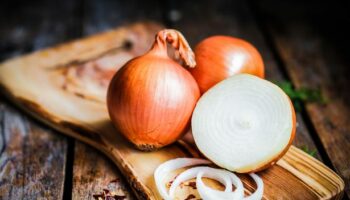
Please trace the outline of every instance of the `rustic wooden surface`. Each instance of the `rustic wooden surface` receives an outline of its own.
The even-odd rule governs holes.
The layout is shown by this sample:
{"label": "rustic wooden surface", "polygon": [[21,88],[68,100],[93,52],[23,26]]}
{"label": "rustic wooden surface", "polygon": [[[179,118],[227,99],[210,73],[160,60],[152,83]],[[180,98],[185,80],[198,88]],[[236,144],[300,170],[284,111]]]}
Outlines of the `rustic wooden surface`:
{"label": "rustic wooden surface", "polygon": [[120,198],[124,198],[127,200],[135,199],[129,187],[127,186],[125,181],[120,173],[112,162],[101,153],[86,145],[80,142],[76,141],[75,146],[75,155],[73,173],[73,184],[72,199],[81,200],[95,199],[98,197],[103,197],[103,195],[107,196],[109,194],[113,196],[117,194]]}
{"label": "rustic wooden surface", "polygon": [[[40,125],[21,113],[16,109],[1,100],[0,105],[1,109],[0,150],[0,199],[36,199],[40,198],[53,199],[61,199],[64,195],[64,185],[66,170],[66,163],[69,152],[69,138],[63,136],[44,126]],[[55,2],[22,2],[22,6],[18,6],[19,2],[13,1],[5,6],[0,6],[0,12],[7,17],[2,17],[0,21],[1,30],[0,35],[1,39],[0,50],[2,59],[18,55],[59,43],[78,36],[77,31],[74,26],[77,23],[74,17],[78,3],[68,1],[64,3]],[[63,15],[68,20],[62,20]]]}
{"label": "rustic wooden surface", "polygon": [[[202,1],[159,2],[154,0],[143,6],[140,2],[130,1],[123,3],[116,1],[99,1],[95,0],[69,1],[64,0],[58,3],[13,1],[0,7],[2,17],[0,21],[0,59],[4,59],[63,41],[137,20],[152,19],[180,29],[190,39],[192,46],[207,35],[216,34],[229,34],[247,39],[257,46],[262,53],[266,63],[268,79],[277,80],[292,80],[295,86],[299,87],[304,86],[321,87],[326,97],[331,99],[329,105],[308,104],[305,111],[298,115],[299,125],[295,144],[300,147],[306,145],[311,149],[318,149],[317,157],[325,161],[327,165],[336,169],[348,183],[350,177],[349,138],[349,94],[346,89],[350,82],[347,77],[349,70],[346,66],[347,55],[348,33],[340,27],[335,25],[334,21],[346,22],[348,15],[343,16],[348,5],[338,6],[319,5],[316,10],[313,6],[320,3],[313,0],[305,9],[303,4],[291,7],[292,2],[288,2],[283,5],[275,5],[276,2],[266,1],[247,1],[214,1],[206,3]],[[63,159],[63,161],[45,171],[41,171],[43,176],[50,176],[54,170],[62,174],[66,174],[65,179],[71,181],[75,178],[66,176],[73,173],[73,169],[79,167],[75,160],[67,163],[72,166],[65,166],[65,158],[74,159],[81,157],[88,159],[83,152],[72,156],[73,143],[42,125],[38,125],[42,134],[47,136],[44,143],[54,143],[61,148],[45,149],[48,158],[58,152]],[[0,197],[9,197],[5,190],[17,191],[27,196],[33,194],[34,188],[29,185],[25,188],[10,184],[6,185],[2,162],[0,167]],[[17,157],[18,151],[8,150],[13,140],[8,139],[6,134],[14,138],[12,131],[8,132],[1,128],[1,151],[0,160],[4,161],[8,157]],[[27,174],[34,182],[38,182],[49,189],[63,184],[64,180],[47,180],[31,174]],[[36,122],[29,120],[15,109],[15,113],[26,121],[21,121],[14,127],[33,126],[38,126]],[[69,197],[72,190],[72,182],[66,181],[65,195]],[[13,109],[8,103],[1,102],[2,114],[2,119],[7,108]],[[37,149],[44,148],[40,144],[33,142],[26,149]],[[52,192],[52,197],[60,199],[63,195],[63,189],[58,189],[59,193]],[[332,10],[337,9],[337,15],[325,15],[323,9]],[[21,171],[12,165],[8,165],[13,172],[21,175]],[[45,163],[37,162],[36,166],[40,169],[45,169]],[[106,175],[112,177],[119,173],[106,171]],[[30,131],[26,137],[30,141],[34,134]],[[347,183],[347,195],[349,195],[349,184]],[[20,135],[20,140],[24,141],[24,136]],[[101,184],[97,187],[108,187]],[[33,163],[29,160],[28,166]],[[322,20],[316,18],[323,16]],[[76,149],[80,145],[75,144]],[[66,150],[71,149],[70,154]]]}
{"label": "rustic wooden surface", "polygon": [[[305,116],[309,118],[312,127],[317,134],[317,138],[322,144],[322,151],[325,151],[325,159],[344,179],[346,183],[346,190],[348,197],[350,194],[350,185],[349,187],[350,176],[350,95],[348,87],[350,82],[349,55],[348,45],[350,44],[349,37],[350,31],[340,29],[333,23],[340,24],[349,22],[345,11],[346,7],[340,9],[331,4],[324,3],[316,4],[312,1],[307,3],[296,3],[292,5],[288,5],[281,3],[268,8],[259,4],[256,8],[260,8],[260,16],[267,16],[261,20],[266,23],[265,29],[269,35],[277,50],[285,68],[290,78],[297,88],[304,87],[319,88],[326,99],[327,103],[323,105],[315,103],[307,103]],[[318,14],[330,11],[337,11],[331,18],[326,15]],[[291,12],[291,10],[298,10],[298,16]]]}
{"label": "rustic wooden surface", "polygon": [[63,192],[65,173],[65,169],[67,146],[67,138],[61,135],[53,133],[50,129],[41,126],[37,123],[22,114],[17,110],[1,101],[0,104],[0,128],[1,132],[0,139],[1,139],[0,146],[0,199],[36,199],[41,197],[50,199],[55,198],[62,198]]}
{"label": "rustic wooden surface", "polygon": [[[218,33],[226,35],[233,35],[248,40],[257,47],[262,54],[265,62],[267,79],[277,81],[287,80],[285,76],[278,67],[270,49],[268,47],[264,39],[262,34],[258,28],[253,15],[247,4],[243,1],[236,2],[234,1],[225,1],[220,0],[216,1],[209,1],[199,4],[194,8],[190,2],[184,2],[179,9],[184,16],[191,15],[191,18],[184,18],[173,22],[175,28],[182,30],[184,34],[191,44],[195,44],[207,37]],[[298,112],[297,119],[298,124],[296,137],[294,144],[299,147],[308,146],[308,148],[317,150],[314,143],[311,138],[309,132],[305,127],[304,120]],[[206,23],[198,24],[202,17],[203,12],[207,13],[205,19]],[[229,9],[229,12],[220,12],[224,8]],[[317,152],[317,158],[321,158]],[[196,29],[190,28],[196,26]]]}
{"label": "rustic wooden surface", "polygon": [[[76,141],[75,146],[73,169],[73,182],[72,199],[98,199],[98,197],[102,198],[106,189],[112,191],[117,192],[121,199],[125,196],[125,199],[136,199],[118,169],[101,153],[83,143]],[[159,21],[161,18],[160,9],[156,12],[151,12],[151,4],[142,8],[142,12],[136,14],[131,11],[138,10],[138,6],[137,2],[131,2],[125,5],[119,1],[110,1],[88,0],[85,1],[82,9],[85,14],[81,22],[81,35],[85,36],[108,30],[108,29],[141,20],[145,20],[146,11],[149,14],[147,20]]]}
{"label": "rustic wooden surface", "polygon": [[[111,123],[104,101],[107,86],[101,87],[93,95],[86,85],[81,90],[79,84],[72,85],[72,79],[76,84],[90,77],[86,83],[101,85],[101,78],[95,79],[96,74],[101,76],[122,66],[121,60],[128,55],[133,57],[139,53],[146,51],[154,39],[154,33],[161,29],[158,25],[150,23],[139,23],[96,35],[12,59],[0,64],[0,84],[9,99],[27,113],[64,134],[71,136],[96,148],[108,156],[121,171],[139,199],[161,199],[157,191],[153,178],[153,173],[157,166],[167,160],[178,157],[190,156],[188,152],[196,152],[195,156],[199,154],[192,140],[188,140],[168,146],[154,152],[142,152],[136,149],[121,136]],[[265,183],[263,199],[275,199],[281,197],[285,199],[341,199],[344,188],[344,182],[331,170],[308,154],[292,146],[284,157],[278,161],[276,166],[270,168],[260,174]],[[183,199],[192,195],[198,195],[195,190],[190,191],[186,190],[176,190],[176,199]],[[250,193],[253,189],[252,184],[247,175],[242,175],[243,181]],[[137,35],[137,39],[130,40],[131,44],[129,48],[123,45],[128,38]],[[104,67],[112,67],[109,62],[103,62],[108,58],[113,58],[114,67],[110,69]],[[73,76],[71,71],[79,69],[80,76]],[[218,183],[211,182],[211,187],[222,187]],[[175,174],[171,172],[166,178],[170,181]],[[92,70],[99,66],[99,70],[92,74],[87,72]],[[122,195],[111,194],[119,198],[126,198]],[[110,191],[106,189],[107,193],[102,195],[109,195]],[[84,169],[84,164],[77,167]],[[66,177],[71,177],[67,172]],[[60,79],[64,82],[56,82]],[[44,92],[38,94],[39,90]],[[95,48],[97,43],[99,48]]]}

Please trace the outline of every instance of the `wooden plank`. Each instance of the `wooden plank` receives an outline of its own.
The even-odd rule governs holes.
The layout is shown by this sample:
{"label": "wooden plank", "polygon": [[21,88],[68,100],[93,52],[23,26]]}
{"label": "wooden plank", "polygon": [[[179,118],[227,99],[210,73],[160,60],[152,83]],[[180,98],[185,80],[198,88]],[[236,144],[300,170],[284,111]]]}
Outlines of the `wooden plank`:
{"label": "wooden plank", "polygon": [[[39,125],[26,117],[3,101],[1,101],[1,130],[0,179],[0,199],[38,199],[42,198],[49,199],[62,199],[64,187],[67,151],[68,147],[67,138]],[[3,3],[0,8],[0,12],[3,16],[0,21],[1,30],[0,33],[0,59],[8,58],[14,56],[30,51],[46,47],[73,38],[77,36],[75,27],[76,21],[71,19],[76,13],[77,6],[76,2],[66,0],[58,2],[38,1],[33,2],[23,1],[14,1]]]}
{"label": "wooden plank", "polygon": [[[68,69],[82,69],[76,64],[83,62],[92,62],[97,56],[101,56],[101,52],[110,52],[102,56],[118,56],[121,52],[111,51],[122,44],[126,37],[136,31],[139,36],[148,35],[154,37],[152,29],[154,25],[148,23],[125,27],[115,30],[27,55],[6,61],[0,65],[0,81],[8,97],[17,105],[35,117],[62,132],[89,144],[105,153],[120,169],[134,189],[138,198],[143,199],[161,199],[157,191],[153,177],[154,171],[164,161],[174,158],[194,156],[199,156],[198,151],[190,144],[182,141],[153,152],[143,152],[138,150],[121,136],[111,123],[106,109],[104,87],[93,90],[96,95],[85,95],[90,93],[89,87],[84,88],[83,93],[79,94],[69,91],[64,83],[69,83],[63,70]],[[322,198],[327,199],[331,198],[340,199],[344,187],[344,183],[339,176],[320,162],[292,146],[287,153],[276,165],[261,173],[268,187],[264,190],[264,199],[274,198],[279,195],[293,199],[301,197],[308,199]],[[79,76],[69,76],[77,86],[81,82],[88,79],[89,84],[99,85],[101,80],[90,77],[91,73],[86,74],[80,70]],[[186,186],[177,190],[175,196],[185,198],[190,195],[198,195],[196,190],[189,190]],[[244,183],[247,187],[247,192],[251,192],[255,189],[247,176],[242,174]],[[87,65],[86,68],[99,67],[100,73],[104,72],[106,61],[97,65]],[[165,178],[168,182],[175,176],[176,172],[172,172]],[[216,182],[210,181],[211,186],[217,188],[222,187]],[[41,91],[51,91],[41,94],[39,99],[37,94],[39,87]],[[285,184],[280,184],[284,179],[289,181]]]}
{"label": "wooden plank", "polygon": [[[111,165],[111,162],[106,157],[96,150],[80,142],[75,142],[75,151],[73,190],[73,199],[92,199],[94,195],[103,194],[103,189],[109,188],[113,189],[114,186],[118,187],[114,189],[119,195],[128,197],[126,199],[135,199],[130,190],[126,191],[125,188],[126,181],[122,177],[122,175],[115,165]],[[88,35],[103,31],[136,21],[160,21],[161,15],[158,2],[155,3],[151,1],[146,5],[142,5],[142,9],[140,9],[141,4],[135,1],[130,1],[126,4],[119,1],[113,1],[88,0],[84,2],[84,13],[88,13],[84,18],[82,28],[82,35]],[[153,35],[151,38],[134,38],[141,44],[135,44],[142,53],[149,48],[153,39]],[[116,185],[113,180],[118,180],[118,184]],[[139,47],[147,45],[141,48]]]}
{"label": "wooden plank", "polygon": [[133,0],[127,1],[128,2],[123,1],[107,0],[102,1],[98,0],[86,0],[84,4],[84,10],[83,35],[89,35],[98,32],[105,31],[109,29],[114,28],[119,26],[142,21],[150,21],[161,22],[162,18],[162,11],[160,3],[158,0],[150,0],[146,3]]}
{"label": "wooden plank", "polygon": [[35,122],[22,115],[19,111],[1,101],[0,104],[0,199],[21,199],[25,198],[30,199],[44,198],[49,199],[62,199],[64,176],[64,165],[66,161],[66,157],[67,143],[65,137],[54,133],[47,128],[42,128]]}
{"label": "wooden plank", "polygon": [[[205,38],[212,35],[229,35],[245,39],[255,45],[262,55],[265,63],[267,80],[280,81],[287,79],[279,69],[277,63],[262,34],[259,30],[251,12],[246,4],[246,1],[237,0],[235,1],[228,1],[218,0],[216,1],[206,1],[195,5],[195,2],[191,1],[183,1],[183,4],[180,4],[177,11],[182,18],[178,20],[173,21],[174,28],[181,30],[193,47],[200,41]],[[296,137],[294,143],[297,147],[304,147],[306,146],[310,149],[317,150],[308,130],[307,129],[300,113],[297,113],[297,124],[298,122]],[[314,155],[319,159],[321,159],[318,152]]]}
{"label": "wooden plank", "polygon": [[112,196],[117,195],[120,199],[124,198],[126,200],[135,198],[131,192],[131,189],[127,185],[120,172],[116,167],[106,156],[92,148],[82,143],[77,141],[75,144],[75,154],[73,176],[73,185],[72,198],[76,200],[81,199],[81,200],[96,199],[108,196]]}
{"label": "wooden plank", "polygon": [[[297,88],[303,87],[320,88],[327,101],[325,105],[317,103],[309,103],[305,105],[312,124],[316,131],[334,168],[340,173],[345,180],[346,184],[346,191],[349,198],[350,196],[350,112],[350,95],[348,87],[350,83],[349,75],[350,69],[348,65],[349,61],[349,53],[348,49],[350,42],[348,38],[350,31],[343,26],[338,25],[348,23],[346,16],[347,10],[338,2],[329,2],[323,3],[314,1],[306,2],[285,1],[281,2],[264,1],[260,1],[257,4],[261,13],[262,19],[279,53],[292,80]],[[332,14],[325,14],[331,10],[337,11]],[[276,6],[268,6],[273,4]]]}
{"label": "wooden plank", "polygon": [[0,59],[3,60],[3,59],[18,55],[31,51],[39,49],[74,38],[79,36],[79,29],[76,28],[76,23],[78,23],[74,17],[77,13],[78,7],[77,3],[67,0],[56,2],[52,2],[41,0],[33,2],[25,1],[21,1],[20,4],[16,1],[9,1],[1,5],[0,9],[2,16],[7,16],[1,18],[0,23],[1,28],[0,37]]}

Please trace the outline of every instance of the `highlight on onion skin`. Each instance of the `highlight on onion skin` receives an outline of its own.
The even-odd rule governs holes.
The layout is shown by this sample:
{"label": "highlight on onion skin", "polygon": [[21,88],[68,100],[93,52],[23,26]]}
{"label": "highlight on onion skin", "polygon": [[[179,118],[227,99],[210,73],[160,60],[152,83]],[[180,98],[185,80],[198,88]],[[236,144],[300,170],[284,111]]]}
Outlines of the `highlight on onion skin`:
{"label": "highlight on onion skin", "polygon": [[195,105],[200,95],[199,89],[196,82],[189,72],[167,55],[167,43],[170,43],[178,52],[180,56],[188,66],[192,67],[195,65],[193,53],[186,41],[180,33],[174,30],[165,29],[157,34],[155,42],[153,46],[149,52],[126,63],[116,74],[110,83],[107,95],[107,105],[110,117],[116,128],[131,142],[139,149],[148,151],[157,149],[174,142],[186,132]]}
{"label": "highlight on onion skin", "polygon": [[274,164],[286,153],[293,141],[296,129],[296,121],[294,108],[288,96],[277,86],[270,82],[252,75],[244,74],[237,74],[221,82],[210,89],[201,97],[197,104],[192,117],[192,131],[196,145],[203,155],[219,166],[235,172],[244,173],[260,171],[269,167]]}
{"label": "highlight on onion skin", "polygon": [[235,74],[242,73],[248,73],[259,77],[264,78],[264,65],[262,57],[255,47],[245,40],[227,36],[213,36],[203,40],[195,47],[196,67],[190,70],[191,73],[197,81],[202,94],[219,82]]}

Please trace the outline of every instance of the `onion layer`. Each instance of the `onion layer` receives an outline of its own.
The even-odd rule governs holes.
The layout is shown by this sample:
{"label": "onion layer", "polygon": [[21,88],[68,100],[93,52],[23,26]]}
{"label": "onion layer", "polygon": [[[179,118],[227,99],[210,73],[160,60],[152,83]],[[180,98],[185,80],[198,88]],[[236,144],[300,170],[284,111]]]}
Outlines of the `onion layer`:
{"label": "onion layer", "polygon": [[233,192],[227,191],[221,191],[213,190],[212,188],[205,186],[201,179],[202,179],[203,174],[208,172],[210,171],[202,171],[197,174],[196,182],[199,194],[200,194],[202,199],[205,200],[254,200],[258,200],[262,199],[263,195],[263,182],[261,178],[255,174],[253,173],[249,174],[253,179],[256,182],[257,188],[254,192],[254,193],[247,197],[243,198],[244,194],[243,186],[241,182],[238,178],[238,177],[231,173],[229,175],[234,183],[235,183],[235,179],[238,179],[237,185],[235,184],[236,188],[237,189]]}
{"label": "onion layer", "polygon": [[196,62],[197,62],[196,68],[189,69],[196,80],[202,93],[206,91],[217,83],[232,75],[240,73],[248,73],[259,77],[264,78],[264,66],[262,58],[260,54],[253,45],[241,39],[227,36],[212,36],[202,41],[196,46],[195,51]]}
{"label": "onion layer", "polygon": [[196,145],[205,156],[219,166],[232,171],[243,173],[258,171],[269,167],[285,154],[291,144],[295,134],[295,113],[292,105],[287,95],[277,86],[267,81],[252,75],[244,74],[239,74],[231,77],[221,82],[206,92],[198,102],[192,117],[192,131]]}
{"label": "onion layer", "polygon": [[137,147],[142,150],[153,150],[169,144],[177,140],[182,134],[186,132],[194,107],[200,95],[198,86],[191,74],[175,61],[168,57],[167,52],[167,43],[170,43],[188,66],[195,67],[194,55],[183,36],[178,31],[166,29],[158,33],[154,44],[150,51],[144,55],[133,59],[126,63],[115,75],[110,83],[107,96],[107,105],[110,117],[116,128],[130,141]]}
{"label": "onion layer", "polygon": [[173,199],[171,198],[166,190],[165,186],[164,181],[165,176],[171,171],[181,168],[190,166],[206,164],[210,164],[211,162],[207,160],[194,158],[176,158],[178,159],[169,160],[158,166],[154,173],[154,177],[156,185],[161,196],[166,200],[169,200]]}
{"label": "onion layer", "polygon": [[[232,181],[230,177],[230,172],[221,169],[217,169],[208,167],[195,167],[187,170],[178,175],[174,181],[173,181],[169,190],[169,194],[173,199],[174,197],[175,189],[183,182],[189,180],[193,178],[196,178],[199,173],[206,172],[205,177],[217,180],[221,183],[225,185],[225,192],[232,191]],[[237,176],[237,178],[240,183],[240,187],[243,188],[243,186]],[[235,185],[237,188],[237,184],[235,181]]]}
{"label": "onion layer", "polygon": [[257,175],[253,173],[248,174],[251,176],[256,183],[257,187],[256,191],[252,194],[249,196],[244,198],[243,200],[253,200],[262,199],[263,195],[263,189],[264,191],[263,183],[262,179]]}
{"label": "onion layer", "polygon": [[[160,165],[156,170],[154,174],[156,185],[161,196],[163,198],[166,200],[170,200],[174,199],[175,189],[183,182],[191,179],[196,177],[196,184],[200,197],[204,200],[260,200],[263,195],[263,182],[261,178],[252,172],[250,175],[254,180],[256,182],[257,188],[254,193],[249,196],[244,198],[244,190],[243,185],[241,181],[236,175],[231,172],[222,169],[218,169],[209,167],[197,167],[191,168],[179,174],[172,183],[168,193],[165,187],[164,178],[170,171],[189,166],[201,164],[210,164],[211,162],[202,159],[188,158],[179,158],[170,160]],[[202,177],[210,178],[218,181],[226,186],[224,191],[216,190],[205,185],[202,180]],[[236,188],[232,193],[232,184],[234,184]]]}

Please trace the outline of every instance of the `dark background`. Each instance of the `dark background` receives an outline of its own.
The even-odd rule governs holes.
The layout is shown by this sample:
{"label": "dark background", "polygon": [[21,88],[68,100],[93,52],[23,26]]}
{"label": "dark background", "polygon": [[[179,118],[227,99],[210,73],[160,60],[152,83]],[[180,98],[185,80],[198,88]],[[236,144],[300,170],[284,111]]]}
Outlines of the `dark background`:
{"label": "dark background", "polygon": [[[138,21],[155,21],[179,30],[183,33],[193,47],[201,40],[211,35],[229,35],[249,40],[262,53],[266,66],[267,79],[275,81],[290,81],[295,88],[305,87],[320,90],[327,100],[326,104],[304,102],[298,114],[298,127],[295,145],[308,151],[316,151],[315,156],[342,176],[347,184],[344,198],[348,199],[350,192],[349,184],[350,174],[350,77],[349,27],[350,23],[349,1],[315,1],[239,0],[210,0],[176,1],[95,0],[25,1],[14,0],[0,2],[0,60],[2,61],[9,58],[130,23]],[[34,198],[45,196],[55,199],[77,197],[93,198],[90,191],[100,187],[108,177],[120,176],[118,170],[103,156],[94,150],[70,138],[64,136],[27,117],[0,95],[0,162],[0,199],[23,197]],[[100,173],[100,179],[96,180],[96,176],[90,174],[77,176],[76,171],[81,165],[93,165],[90,173]],[[6,131],[16,129],[36,130],[37,134],[27,131],[17,135]],[[84,197],[83,187],[78,187],[83,178],[88,186]],[[1,174],[7,170],[11,170],[13,178]],[[21,122],[14,127],[7,125],[13,120]],[[98,162],[104,163],[103,166],[96,164]],[[95,162],[89,163],[92,158]],[[54,158],[54,162],[49,160]]]}

